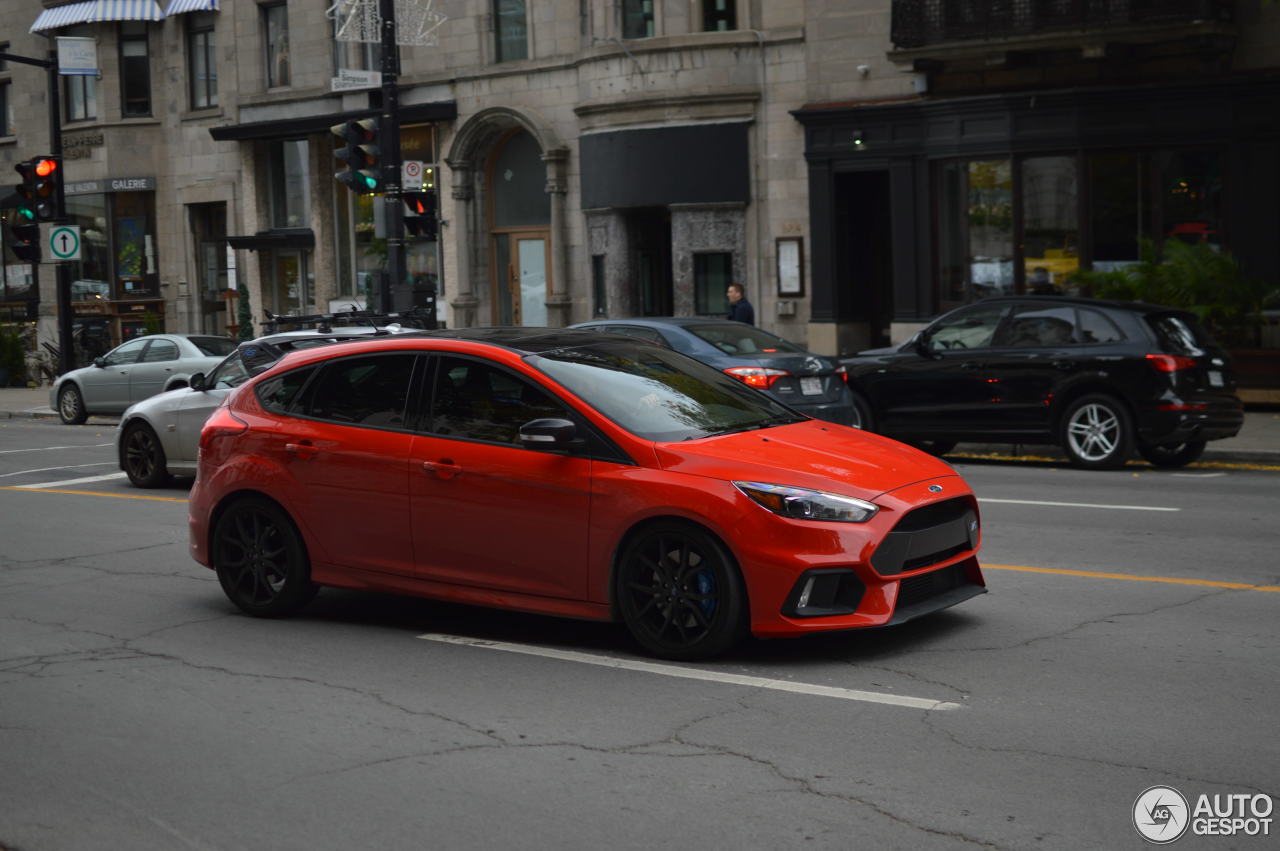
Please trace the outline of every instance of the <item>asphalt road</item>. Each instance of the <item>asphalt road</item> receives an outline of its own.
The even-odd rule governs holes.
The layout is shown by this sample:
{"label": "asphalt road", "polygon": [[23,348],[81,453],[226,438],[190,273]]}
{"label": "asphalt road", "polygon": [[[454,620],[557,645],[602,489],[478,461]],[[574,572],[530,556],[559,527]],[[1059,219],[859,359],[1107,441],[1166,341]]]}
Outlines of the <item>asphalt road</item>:
{"label": "asphalt road", "polygon": [[[353,592],[326,591],[298,618],[272,622],[241,617],[225,600],[213,576],[187,556],[185,486],[140,492],[115,475],[109,427],[12,420],[0,422],[0,847],[20,851],[64,849],[629,848],[1119,849],[1148,847],[1132,825],[1133,802],[1148,786],[1169,785],[1194,802],[1199,794],[1280,794],[1277,661],[1280,644],[1280,472],[1232,470],[1083,472],[1049,465],[957,463],[983,502],[988,595],[902,628],[793,641],[750,642],[727,659],[696,665],[655,664],[635,651],[620,628]],[[1183,836],[1174,848],[1277,848],[1280,813],[1274,813],[1270,837]]]}

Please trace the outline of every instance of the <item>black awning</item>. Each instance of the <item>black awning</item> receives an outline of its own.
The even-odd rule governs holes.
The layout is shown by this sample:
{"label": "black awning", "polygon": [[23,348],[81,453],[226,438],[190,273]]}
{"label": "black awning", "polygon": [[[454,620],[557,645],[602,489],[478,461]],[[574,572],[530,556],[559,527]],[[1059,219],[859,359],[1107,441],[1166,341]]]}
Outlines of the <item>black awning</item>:
{"label": "black awning", "polygon": [[276,229],[258,232],[250,236],[227,236],[227,241],[233,248],[251,250],[303,248],[313,248],[315,244],[314,233],[308,228],[296,228],[294,229]]}
{"label": "black awning", "polygon": [[[300,117],[238,124],[211,128],[210,132],[214,140],[239,141],[294,137],[328,131],[334,125],[348,120],[378,116],[381,112],[376,109],[367,109]],[[399,109],[401,124],[454,120],[457,116],[457,108],[455,100],[422,104],[402,105]]]}

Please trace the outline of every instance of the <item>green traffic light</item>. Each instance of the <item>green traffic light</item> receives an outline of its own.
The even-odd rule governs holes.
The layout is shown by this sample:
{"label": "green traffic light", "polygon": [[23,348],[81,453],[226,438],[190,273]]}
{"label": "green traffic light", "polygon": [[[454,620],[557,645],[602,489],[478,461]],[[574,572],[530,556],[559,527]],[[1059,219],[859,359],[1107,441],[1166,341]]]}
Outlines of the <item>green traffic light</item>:
{"label": "green traffic light", "polygon": [[18,216],[28,221],[34,221],[36,217],[33,209],[26,207],[18,207],[16,211]]}
{"label": "green traffic light", "polygon": [[378,188],[378,179],[373,175],[362,171],[359,173],[359,177],[363,182],[368,190],[372,191]]}

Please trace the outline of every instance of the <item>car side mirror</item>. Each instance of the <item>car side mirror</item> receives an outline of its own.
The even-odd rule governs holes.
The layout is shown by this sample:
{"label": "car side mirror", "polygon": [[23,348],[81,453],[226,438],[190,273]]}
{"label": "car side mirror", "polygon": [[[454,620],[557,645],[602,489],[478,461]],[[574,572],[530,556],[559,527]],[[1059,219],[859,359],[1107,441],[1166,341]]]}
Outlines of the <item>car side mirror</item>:
{"label": "car side mirror", "polygon": [[559,418],[539,418],[523,424],[519,430],[519,441],[522,446],[533,449],[565,451],[580,446],[584,443],[577,435],[577,425],[570,420]]}
{"label": "car side mirror", "polygon": [[204,373],[200,372],[196,372],[189,377],[188,384],[191,390],[202,391],[208,389],[206,385],[206,377]]}
{"label": "car side mirror", "polygon": [[99,356],[94,358],[93,363],[94,366],[100,368],[106,368],[106,360],[103,356]]}
{"label": "car side mirror", "polygon": [[913,347],[917,354],[922,357],[928,359],[934,359],[936,354],[930,345],[930,338],[926,335],[922,333],[914,339]]}

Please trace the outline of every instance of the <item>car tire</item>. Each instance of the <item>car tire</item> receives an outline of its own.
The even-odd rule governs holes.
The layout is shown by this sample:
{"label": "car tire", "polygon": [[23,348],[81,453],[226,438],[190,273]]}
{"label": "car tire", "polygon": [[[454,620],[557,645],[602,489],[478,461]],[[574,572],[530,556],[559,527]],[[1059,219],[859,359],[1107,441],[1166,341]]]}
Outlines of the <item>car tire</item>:
{"label": "car tire", "polygon": [[300,533],[286,512],[273,502],[259,497],[246,497],[230,505],[217,520],[212,538],[212,562],[220,584],[230,601],[247,614],[257,617],[282,617],[296,612],[312,599],[318,589],[310,580],[309,558]]}
{"label": "car tire", "polygon": [[1172,445],[1150,444],[1141,441],[1138,445],[1138,450],[1142,457],[1154,466],[1166,468],[1179,468],[1187,465],[1199,459],[1206,446],[1206,441],[1190,441],[1185,443]]}
{"label": "car tire", "polygon": [[1092,394],[1077,399],[1067,407],[1060,424],[1060,443],[1072,464],[1085,469],[1114,469],[1124,465],[1133,452],[1134,442],[1133,420],[1125,405],[1114,397],[1102,394]]}
{"label": "car tire", "polygon": [[850,390],[853,421],[849,424],[853,427],[868,431],[874,431],[874,421],[870,404],[860,393]]}
{"label": "car tire", "polygon": [[725,653],[747,634],[748,604],[744,585],[732,558],[720,540],[695,525],[675,521],[652,524],[630,538],[620,551],[615,574],[617,604],[621,617],[634,639],[649,653],[669,660],[687,661],[707,659]]}
{"label": "car tire", "polygon": [[138,421],[126,426],[121,442],[120,465],[133,485],[140,488],[154,488],[163,486],[170,481],[165,451],[158,437],[152,428],[144,422]]}
{"label": "car tire", "polygon": [[87,420],[88,416],[80,389],[73,383],[69,383],[60,389],[57,399],[59,416],[64,424],[73,425],[83,424]]}

